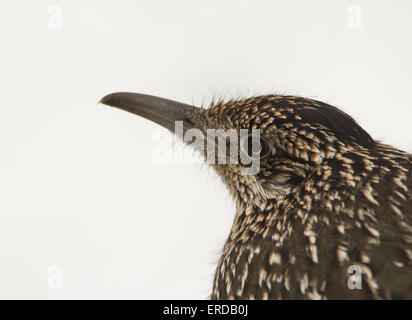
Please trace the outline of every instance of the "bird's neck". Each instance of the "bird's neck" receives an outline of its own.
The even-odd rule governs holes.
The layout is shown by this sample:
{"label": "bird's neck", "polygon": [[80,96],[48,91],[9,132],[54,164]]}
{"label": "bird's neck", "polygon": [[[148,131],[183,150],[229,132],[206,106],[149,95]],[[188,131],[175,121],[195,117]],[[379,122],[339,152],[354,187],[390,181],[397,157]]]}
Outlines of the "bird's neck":
{"label": "bird's neck", "polygon": [[[335,218],[344,208],[335,207],[335,200],[352,196],[358,192],[357,190],[364,189],[376,182],[375,179],[382,179],[388,172],[401,171],[398,167],[402,163],[406,168],[408,160],[407,154],[391,147],[378,143],[376,149],[371,150],[347,149],[343,152],[315,167],[309,168],[294,168],[291,172],[303,170],[301,175],[302,179],[295,185],[279,188],[277,193],[270,193],[264,185],[252,177],[244,178],[232,192],[236,205],[236,214],[229,239],[234,240],[240,231],[251,230],[256,235],[268,232],[267,227],[276,225],[280,234],[287,236],[291,224],[303,226],[313,221],[328,224],[329,216],[316,217],[316,212],[312,213],[314,206],[324,205],[325,212],[333,211]],[[306,213],[312,212],[311,217]],[[292,210],[296,215],[291,215]]]}

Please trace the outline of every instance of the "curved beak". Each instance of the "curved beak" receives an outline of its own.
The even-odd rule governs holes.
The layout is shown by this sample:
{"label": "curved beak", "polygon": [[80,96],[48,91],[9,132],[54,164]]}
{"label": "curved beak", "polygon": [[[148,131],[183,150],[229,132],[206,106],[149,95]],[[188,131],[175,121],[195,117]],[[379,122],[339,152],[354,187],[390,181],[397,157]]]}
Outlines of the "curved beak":
{"label": "curved beak", "polygon": [[128,111],[152,121],[168,129],[173,132],[175,132],[175,121],[181,121],[190,127],[194,127],[191,121],[191,116],[196,113],[199,112],[200,108],[170,100],[149,95],[126,92],[117,92],[105,96],[98,102],[100,103]]}

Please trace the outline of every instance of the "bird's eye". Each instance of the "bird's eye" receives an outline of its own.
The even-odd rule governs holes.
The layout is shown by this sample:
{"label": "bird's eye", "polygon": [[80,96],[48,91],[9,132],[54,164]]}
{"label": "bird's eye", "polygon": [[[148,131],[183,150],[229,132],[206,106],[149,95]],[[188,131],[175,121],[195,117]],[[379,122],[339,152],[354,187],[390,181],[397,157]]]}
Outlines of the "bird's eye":
{"label": "bird's eye", "polygon": [[265,158],[274,153],[274,147],[269,144],[264,138],[259,135],[253,134],[249,134],[248,136],[240,141],[240,148],[242,152],[245,156],[254,158],[258,157],[261,159]]}

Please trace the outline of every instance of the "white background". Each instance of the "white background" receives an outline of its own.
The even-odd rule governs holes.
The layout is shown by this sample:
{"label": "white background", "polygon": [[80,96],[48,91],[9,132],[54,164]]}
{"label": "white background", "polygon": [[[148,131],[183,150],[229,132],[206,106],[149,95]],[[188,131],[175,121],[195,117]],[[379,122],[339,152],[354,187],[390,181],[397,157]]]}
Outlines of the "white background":
{"label": "white background", "polygon": [[196,105],[207,104],[214,98],[246,96],[263,93],[296,94],[322,100],[340,107],[354,117],[375,138],[411,151],[412,91],[412,1],[402,1],[210,1],[21,1],[1,0],[0,8],[0,298],[207,298],[211,289],[214,269],[234,217],[234,207],[226,191],[214,173],[204,165],[173,164],[157,165],[152,154],[158,144],[152,137],[159,130],[155,124],[122,111],[96,104],[103,95],[116,91],[132,91],[156,95]]}

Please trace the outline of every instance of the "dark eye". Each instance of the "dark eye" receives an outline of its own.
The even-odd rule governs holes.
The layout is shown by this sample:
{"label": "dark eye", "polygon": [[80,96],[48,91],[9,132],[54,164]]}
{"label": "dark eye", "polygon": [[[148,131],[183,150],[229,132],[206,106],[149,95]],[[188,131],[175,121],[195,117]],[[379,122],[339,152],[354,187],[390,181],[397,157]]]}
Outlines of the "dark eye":
{"label": "dark eye", "polygon": [[274,147],[269,144],[264,138],[259,135],[253,134],[249,134],[246,139],[242,139],[240,142],[240,148],[242,152],[246,156],[250,158],[255,158],[259,157],[261,159],[265,158],[274,153],[275,151]]}

